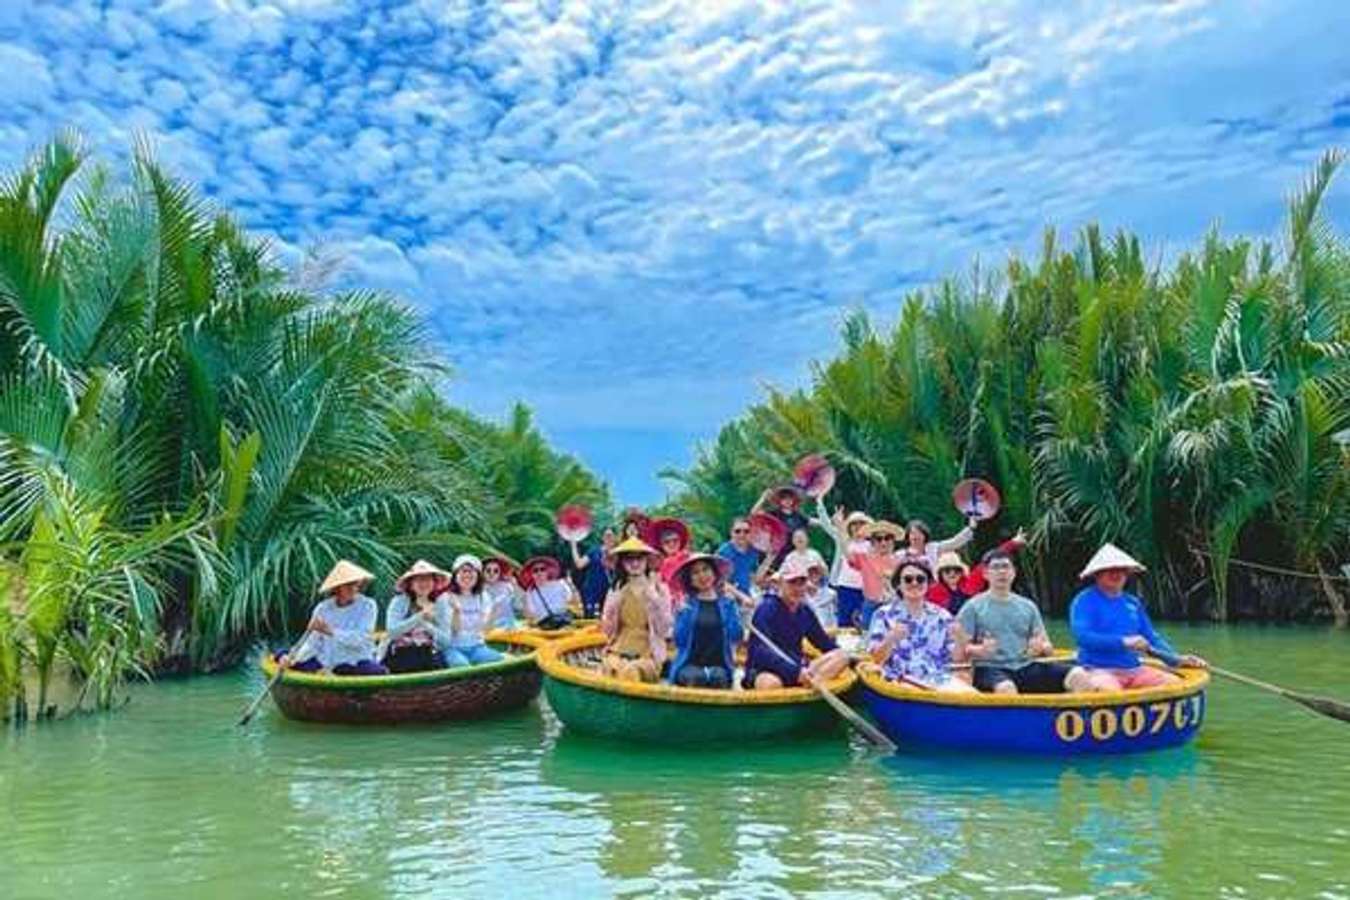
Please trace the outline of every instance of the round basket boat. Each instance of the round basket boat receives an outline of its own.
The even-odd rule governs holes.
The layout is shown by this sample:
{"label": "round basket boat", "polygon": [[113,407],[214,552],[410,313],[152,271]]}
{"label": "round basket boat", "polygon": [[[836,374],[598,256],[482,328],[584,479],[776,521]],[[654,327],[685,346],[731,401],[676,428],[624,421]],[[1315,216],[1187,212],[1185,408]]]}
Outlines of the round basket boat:
{"label": "round basket boat", "polygon": [[[538,641],[514,632],[495,631],[486,635],[489,645],[508,654],[502,661],[480,665],[404,674],[375,676],[338,676],[322,673],[286,672],[271,690],[275,702],[284,715],[291,719],[315,722],[358,724],[393,724],[479,718],[523,706],[539,695],[542,677],[535,660]],[[270,679],[276,672],[276,662],[268,655],[260,662],[265,676]]]}
{"label": "round basket boat", "polygon": [[550,630],[526,626],[499,630],[500,634],[523,639],[536,644],[554,641],[567,637],[594,631],[598,628],[599,619],[576,618],[568,627]]}
{"label": "round basket boat", "polygon": [[1180,669],[1181,683],[1164,687],[1104,693],[1074,693],[1030,695],[944,694],[885,679],[875,665],[868,663],[859,667],[866,707],[879,726],[900,745],[922,744],[960,750],[1060,755],[1115,754],[1147,751],[1182,745],[1194,737],[1205,718],[1208,673],[1198,669]]}
{"label": "round basket boat", "polygon": [[[631,741],[669,744],[729,741],[742,742],[792,735],[825,734],[837,731],[838,715],[810,688],[794,688],[772,691],[745,691],[737,687],[726,690],[678,687],[662,682],[654,684],[622,681],[603,675],[600,666],[601,651],[607,639],[600,633],[590,632],[547,643],[539,650],[539,664],[545,675],[544,691],[550,707],[565,727],[582,733]],[[845,693],[856,684],[856,674],[847,669],[827,685],[836,695]]]}

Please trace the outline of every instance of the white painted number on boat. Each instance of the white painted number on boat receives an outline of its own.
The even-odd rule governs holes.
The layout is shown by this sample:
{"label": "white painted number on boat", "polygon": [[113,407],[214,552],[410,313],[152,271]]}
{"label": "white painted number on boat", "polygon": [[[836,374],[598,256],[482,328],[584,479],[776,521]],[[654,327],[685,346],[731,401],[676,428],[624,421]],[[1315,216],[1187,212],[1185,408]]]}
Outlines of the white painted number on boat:
{"label": "white painted number on boat", "polygon": [[1071,710],[1067,710],[1060,713],[1056,719],[1055,728],[1060,739],[1066,742],[1073,742],[1083,735],[1085,725],[1084,720],[1078,712]]}
{"label": "white painted number on boat", "polygon": [[1102,708],[1093,711],[1090,718],[1092,735],[1095,740],[1104,741],[1114,736],[1117,730],[1117,718],[1115,710],[1107,708]]}
{"label": "white painted number on boat", "polygon": [[1130,738],[1139,737],[1147,727],[1150,734],[1159,734],[1171,722],[1175,729],[1182,730],[1199,725],[1203,717],[1203,699],[1199,694],[1173,702],[1163,701],[1149,704],[1146,711],[1142,706],[1130,706],[1121,710],[1104,707],[1093,710],[1086,718],[1077,710],[1062,710],[1055,719],[1055,731],[1060,740],[1069,743],[1079,740],[1087,732],[1096,741],[1108,741],[1119,732]]}

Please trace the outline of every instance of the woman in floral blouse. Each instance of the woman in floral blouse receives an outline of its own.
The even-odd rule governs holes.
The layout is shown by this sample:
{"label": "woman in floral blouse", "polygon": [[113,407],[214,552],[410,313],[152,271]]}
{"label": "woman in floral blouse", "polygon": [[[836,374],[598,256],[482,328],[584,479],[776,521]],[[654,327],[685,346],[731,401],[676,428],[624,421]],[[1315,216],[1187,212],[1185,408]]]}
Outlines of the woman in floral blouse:
{"label": "woman in floral blouse", "polygon": [[907,558],[897,567],[893,575],[893,583],[899,596],[879,608],[872,619],[868,636],[868,646],[872,659],[881,665],[883,676],[891,680],[902,680],[943,692],[975,693],[975,689],[968,683],[952,674],[950,670],[956,652],[955,625],[952,615],[940,607],[927,601],[925,595],[933,578],[926,560],[918,558]]}

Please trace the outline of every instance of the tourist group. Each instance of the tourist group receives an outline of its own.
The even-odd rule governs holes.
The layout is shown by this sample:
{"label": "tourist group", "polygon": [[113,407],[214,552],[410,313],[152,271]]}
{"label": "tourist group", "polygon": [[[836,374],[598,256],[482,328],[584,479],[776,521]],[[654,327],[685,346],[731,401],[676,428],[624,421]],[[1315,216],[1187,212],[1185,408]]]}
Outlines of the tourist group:
{"label": "tourist group", "polygon": [[[1121,549],[1107,543],[1082,568],[1083,586],[1071,603],[1069,623],[1077,655],[1056,653],[1035,602],[1015,592],[1015,557],[1026,541],[1021,531],[968,566],[959,553],[974,539],[981,518],[972,515],[959,533],[935,540],[928,525],[916,518],[902,527],[860,511],[828,510],[820,496],[811,497],[795,484],[766,490],[754,508],[733,522],[727,540],[714,552],[696,551],[687,524],[676,518],[651,518],[632,508],[585,553],[575,532],[570,535],[572,574],[553,556],[537,556],[518,566],[504,557],[459,556],[447,571],[420,559],[397,579],[380,628],[378,603],[361,593],[374,577],[359,565],[340,560],[324,581],[304,639],[295,650],[278,658],[282,667],[354,677],[481,665],[502,659],[486,640],[493,628],[551,632],[597,626],[606,639],[598,665],[612,679],[714,689],[767,691],[826,682],[854,662],[851,648],[876,665],[887,679],[942,693],[1043,693],[1120,691],[1177,684],[1178,675],[1143,661],[1149,654],[1174,667],[1205,667],[1203,659],[1177,653],[1153,627],[1141,600],[1126,589],[1129,578],[1145,568]],[[810,545],[813,527],[834,543],[830,561]],[[853,636],[853,648],[839,646],[845,635]],[[803,509],[814,498],[814,516]]]}

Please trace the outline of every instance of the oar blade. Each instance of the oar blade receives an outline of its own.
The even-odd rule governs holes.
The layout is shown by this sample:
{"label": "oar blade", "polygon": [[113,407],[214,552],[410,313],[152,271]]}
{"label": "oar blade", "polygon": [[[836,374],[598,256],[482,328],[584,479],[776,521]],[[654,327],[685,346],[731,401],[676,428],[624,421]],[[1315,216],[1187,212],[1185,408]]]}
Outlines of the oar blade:
{"label": "oar blade", "polygon": [[1309,709],[1331,718],[1350,723],[1350,705],[1330,698],[1314,695],[1299,694],[1287,691],[1286,696]]}

